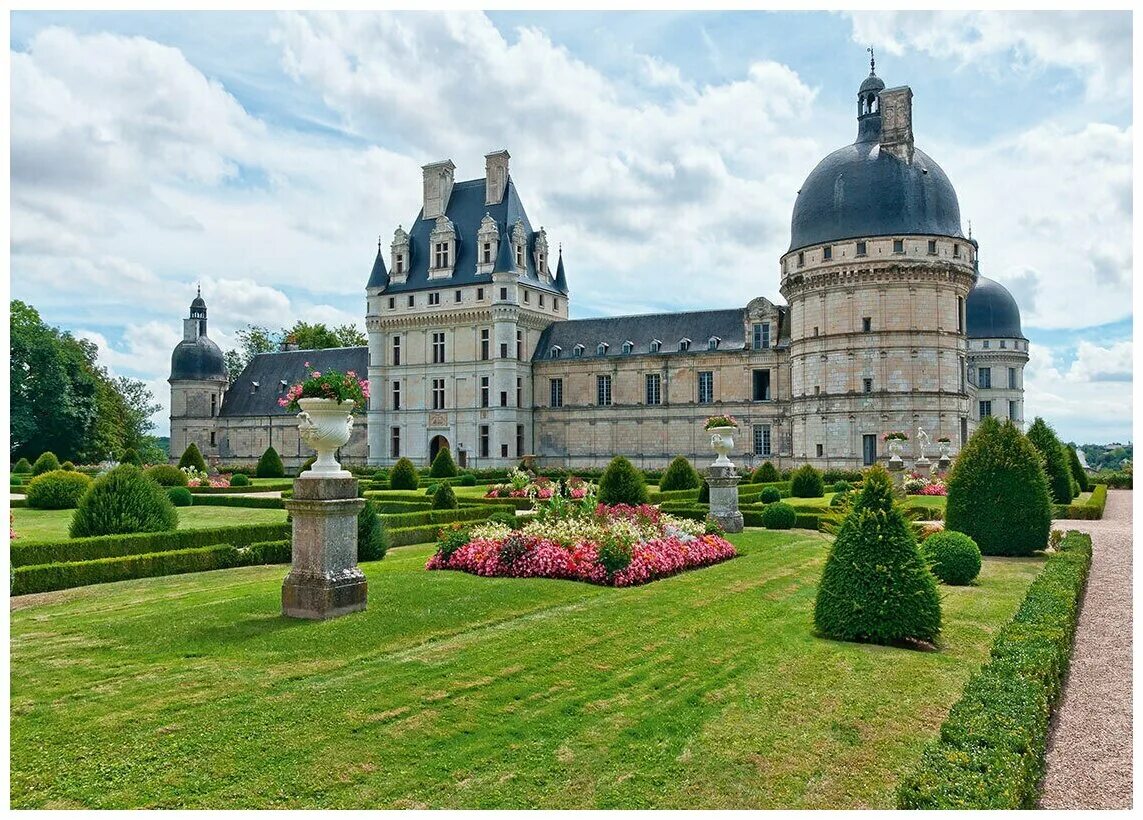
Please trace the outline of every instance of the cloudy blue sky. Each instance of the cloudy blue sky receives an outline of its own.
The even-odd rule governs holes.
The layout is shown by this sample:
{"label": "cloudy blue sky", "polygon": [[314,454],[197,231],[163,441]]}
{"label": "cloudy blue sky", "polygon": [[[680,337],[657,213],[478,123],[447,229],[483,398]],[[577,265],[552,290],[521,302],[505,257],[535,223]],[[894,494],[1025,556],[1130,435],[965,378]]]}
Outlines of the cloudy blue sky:
{"label": "cloudy blue sky", "polygon": [[457,164],[457,179],[482,178],[484,153],[506,147],[531,219],[564,247],[575,317],[685,308],[737,306],[760,294],[778,301],[778,257],[788,247],[790,209],[802,181],[822,156],[853,139],[855,89],[868,71],[866,45],[876,47],[878,74],[889,84],[913,87],[916,142],[943,167],[957,189],[965,225],[981,243],[981,272],[1004,283],[1020,299],[1032,357],[1026,376],[1026,416],[1045,415],[1066,439],[1097,442],[1132,438],[1132,20],[1129,13],[450,13],[443,14],[27,13],[11,16],[11,295],[34,304],[48,321],[96,341],[111,371],[147,380],[163,405],[156,432],[167,433],[167,370],[196,281],[210,307],[211,335],[226,349],[247,321],[277,327],[297,320],[363,323],[364,287],[380,236],[414,220],[420,205],[420,165],[448,157]]}

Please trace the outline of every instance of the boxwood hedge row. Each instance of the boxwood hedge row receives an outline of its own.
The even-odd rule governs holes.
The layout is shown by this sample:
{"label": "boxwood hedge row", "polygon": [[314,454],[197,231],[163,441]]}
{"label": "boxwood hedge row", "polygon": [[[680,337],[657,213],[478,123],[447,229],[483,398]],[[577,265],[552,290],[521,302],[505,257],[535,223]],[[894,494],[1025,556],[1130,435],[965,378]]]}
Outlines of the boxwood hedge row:
{"label": "boxwood hedge row", "polygon": [[1095,486],[1089,499],[1082,503],[1060,504],[1054,505],[1053,514],[1054,519],[1080,519],[1093,520],[1102,519],[1107,499],[1108,486],[1103,483]]}
{"label": "boxwood hedge row", "polygon": [[284,509],[283,499],[274,497],[262,497],[215,495],[196,495],[193,506],[214,506],[237,507],[267,509]]}
{"label": "boxwood hedge row", "polygon": [[937,738],[926,747],[918,764],[897,789],[897,808],[924,809],[1029,809],[1035,806],[1044,763],[1051,713],[1060,695],[1068,667],[1081,598],[1091,562],[1091,537],[1073,530],[1064,537],[1060,551],[1051,555],[1010,623],[997,634],[988,662],[967,684],[960,701],[954,705]]}

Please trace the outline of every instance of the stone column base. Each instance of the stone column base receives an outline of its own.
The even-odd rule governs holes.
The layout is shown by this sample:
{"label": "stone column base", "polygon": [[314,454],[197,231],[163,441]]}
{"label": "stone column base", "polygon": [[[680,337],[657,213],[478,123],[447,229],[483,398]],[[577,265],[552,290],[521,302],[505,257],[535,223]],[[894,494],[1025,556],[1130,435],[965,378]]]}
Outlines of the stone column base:
{"label": "stone column base", "polygon": [[928,478],[931,470],[931,464],[930,460],[924,457],[921,457],[916,460],[914,464],[914,470],[924,478]]}
{"label": "stone column base", "polygon": [[320,576],[291,572],[282,583],[282,613],[289,617],[320,620],[333,618],[366,609],[367,597],[367,581],[359,568],[355,567],[339,577]]}
{"label": "stone column base", "polygon": [[947,471],[951,465],[951,458],[942,455],[937,462],[937,470],[943,473]]}
{"label": "stone column base", "polygon": [[743,517],[738,507],[738,484],[742,477],[734,471],[733,467],[711,465],[707,470],[707,481],[710,491],[710,515],[715,518],[726,532],[731,533],[742,532],[744,527]]}

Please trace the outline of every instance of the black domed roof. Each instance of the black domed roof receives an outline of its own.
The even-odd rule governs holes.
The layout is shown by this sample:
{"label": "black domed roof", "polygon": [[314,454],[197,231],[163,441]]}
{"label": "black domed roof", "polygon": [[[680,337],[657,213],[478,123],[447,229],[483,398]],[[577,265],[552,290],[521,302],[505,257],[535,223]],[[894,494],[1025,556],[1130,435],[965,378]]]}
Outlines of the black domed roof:
{"label": "black domed roof", "polygon": [[184,340],[177,345],[172,354],[170,379],[200,380],[229,379],[223,352],[212,340],[205,336],[200,336],[193,340]]}
{"label": "black domed roof", "polygon": [[1002,284],[983,276],[978,276],[977,281],[966,302],[967,336],[971,338],[1023,338],[1019,308],[1016,301],[1009,291]]}
{"label": "black domed roof", "polygon": [[885,88],[885,84],[881,79],[871,72],[871,74],[864,80],[859,89],[859,93],[873,91],[880,91]]}
{"label": "black domed roof", "polygon": [[205,301],[202,299],[201,294],[192,300],[191,307],[194,308],[201,308],[205,309],[206,307]]}

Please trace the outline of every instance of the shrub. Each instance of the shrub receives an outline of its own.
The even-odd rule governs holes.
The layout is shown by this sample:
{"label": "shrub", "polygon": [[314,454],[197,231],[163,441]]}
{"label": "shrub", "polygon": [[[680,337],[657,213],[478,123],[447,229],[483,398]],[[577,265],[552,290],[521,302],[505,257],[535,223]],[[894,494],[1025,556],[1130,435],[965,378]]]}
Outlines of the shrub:
{"label": "shrub", "polygon": [[768,529],[789,529],[795,526],[797,519],[797,512],[793,506],[783,502],[778,502],[766,505],[761,512],[762,525]]}
{"label": "shrub", "polygon": [[452,457],[448,447],[441,447],[438,452],[431,465],[430,472],[430,477],[441,478],[446,478],[458,476],[459,471]]}
{"label": "shrub", "polygon": [[1064,447],[1060,442],[1053,429],[1041,417],[1037,417],[1027,431],[1027,438],[1038,450],[1043,460],[1044,467],[1053,501],[1058,504],[1069,504],[1074,496],[1072,475]]}
{"label": "shrub", "polygon": [[764,487],[759,494],[758,499],[761,503],[768,504],[772,504],[781,500],[781,493],[776,487]]}
{"label": "shrub", "polygon": [[947,479],[948,493],[945,517],[947,529],[965,533],[977,543],[983,555],[1029,555],[1046,547],[1051,521],[1052,509],[1047,480],[1038,451],[1010,421],[1002,422],[991,416],[983,420],[959,455]]}
{"label": "shrub", "polygon": [[281,478],[285,477],[285,470],[284,465],[277,451],[273,446],[269,446],[260,457],[255,470],[255,476],[261,478]]}
{"label": "shrub", "polygon": [[697,471],[685,457],[680,455],[673,459],[659,481],[659,491],[669,491],[693,489],[699,487],[701,479]]}
{"label": "shrub", "polygon": [[75,464],[71,460],[67,460],[62,463],[61,468],[62,470],[71,472],[75,472],[76,470]]}
{"label": "shrub", "polygon": [[597,496],[599,503],[610,505],[621,504],[638,505],[648,503],[648,494],[644,476],[623,456],[617,456],[611,460],[600,481]]}
{"label": "shrub", "polygon": [[251,479],[243,473],[234,473],[230,479],[230,486],[236,487],[245,486],[251,486]]}
{"label": "shrub", "polygon": [[965,585],[971,583],[977,576],[981,568],[981,554],[978,546],[969,536],[953,531],[941,531],[931,535],[922,542],[921,550],[936,578],[950,585]]}
{"label": "shrub", "polygon": [[697,503],[702,504],[709,504],[710,496],[710,490],[709,485],[705,479],[702,479],[699,493],[697,499]]}
{"label": "shrub", "polygon": [[1078,455],[1074,447],[1065,445],[1065,451],[1068,458],[1068,463],[1071,474],[1078,486],[1078,492],[1085,492],[1090,490],[1091,486],[1086,472],[1081,465]]}
{"label": "shrub", "polygon": [[47,510],[74,509],[93,482],[92,478],[81,473],[61,470],[57,470],[38,475],[29,482],[26,489],[26,499],[28,507]]}
{"label": "shrub", "polygon": [[207,472],[207,466],[204,458],[194,442],[187,446],[182,455],[177,466],[180,470],[187,467],[192,467],[199,472],[203,473]]}
{"label": "shrub", "polygon": [[303,462],[298,471],[298,475],[300,475],[304,472],[308,470],[315,464],[317,459],[317,455],[315,454],[307,459],[305,462]]}
{"label": "shrub", "polygon": [[471,487],[476,486],[476,477],[471,474],[464,474],[459,481],[460,486]]}
{"label": "shrub", "polygon": [[61,466],[56,456],[52,452],[48,451],[40,455],[33,466],[32,473],[37,476],[48,472],[60,470]]}
{"label": "shrub", "polygon": [[160,464],[149,467],[144,472],[145,475],[160,485],[166,487],[186,487],[188,479],[186,473],[174,466]]}
{"label": "shrub", "polygon": [[373,481],[381,483],[387,483],[389,480],[389,475],[387,471],[383,469],[378,469],[373,473],[372,478]]}
{"label": "shrub", "polygon": [[131,579],[195,572],[237,566],[240,560],[238,551],[232,545],[220,544],[200,548],[63,563],[22,567],[14,570],[12,580],[12,594],[19,595]]}
{"label": "shrub", "polygon": [[168,531],[176,529],[178,521],[177,513],[166,492],[155,482],[149,479],[135,465],[120,465],[97,479],[80,501],[70,525],[70,536],[74,538],[103,535]]}
{"label": "shrub", "polygon": [[126,448],[123,452],[119,460],[121,464],[131,464],[142,467],[142,461],[138,452],[133,448]]}
{"label": "shrub", "polygon": [[400,458],[393,468],[390,475],[390,488],[394,490],[416,490],[419,485],[419,477],[415,468],[411,461],[406,458]]}
{"label": "shrub", "polygon": [[436,492],[440,485],[436,483],[432,483],[427,486],[425,490],[424,495],[431,497],[435,495]]}
{"label": "shrub", "polygon": [[442,483],[433,494],[432,509],[458,509],[458,503],[454,492],[451,487],[446,483]]}
{"label": "shrub", "polygon": [[760,483],[770,483],[780,481],[781,477],[779,472],[775,466],[770,461],[766,461],[755,470],[751,478],[751,483],[757,484]]}
{"label": "shrub", "polygon": [[791,477],[791,496],[798,498],[814,498],[824,496],[824,484],[821,473],[811,465],[807,464],[794,471]]}
{"label": "shrub", "polygon": [[13,474],[10,478],[10,486],[23,486],[23,479],[18,475]]}
{"label": "shrub", "polygon": [[832,491],[835,493],[840,493],[847,492],[852,489],[850,482],[843,480],[836,480],[832,486]]}
{"label": "shrub", "polygon": [[27,458],[22,457],[13,467],[13,473],[22,474],[29,474],[33,473],[33,467]]}
{"label": "shrub", "polygon": [[389,546],[386,528],[380,516],[377,504],[371,500],[366,500],[365,505],[358,515],[357,524],[357,562],[381,560],[385,555]]}
{"label": "shrub", "polygon": [[487,518],[488,522],[503,524],[513,529],[518,529],[522,523],[520,517],[516,515],[513,511],[509,511],[505,510],[496,512]]}
{"label": "shrub", "polygon": [[193,505],[194,501],[193,495],[187,487],[170,487],[167,491],[168,498],[175,507],[188,507]]}
{"label": "shrub", "polygon": [[939,635],[941,622],[940,602],[935,580],[919,551],[913,532],[893,500],[891,479],[883,467],[875,466],[866,473],[862,490],[841,527],[826,562],[814,608],[814,623],[823,635],[836,639],[887,644],[909,639],[932,641]]}

